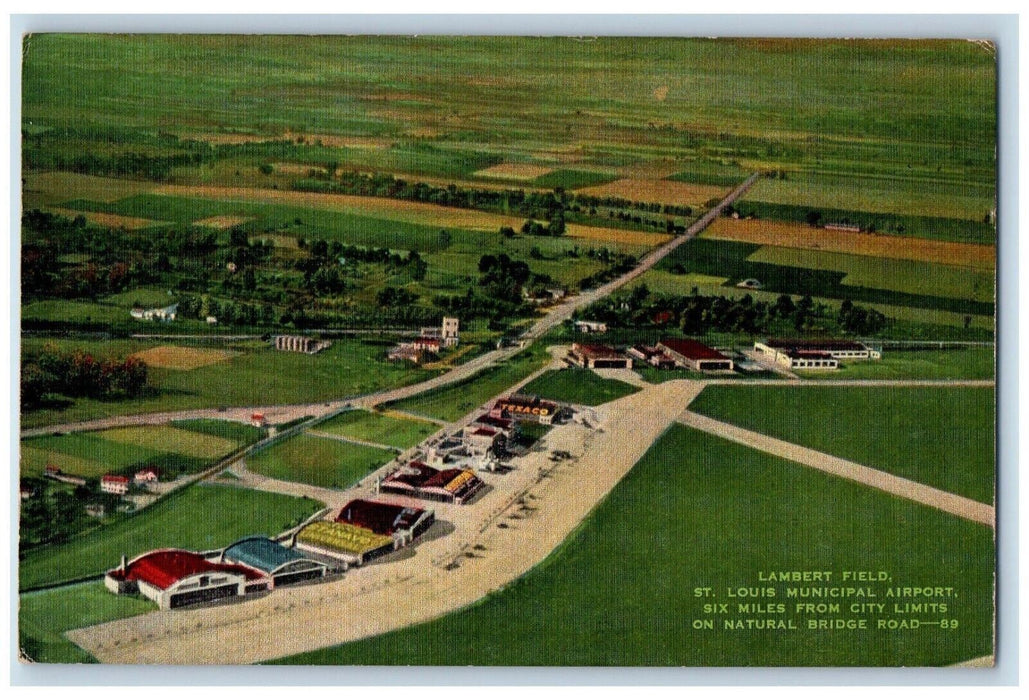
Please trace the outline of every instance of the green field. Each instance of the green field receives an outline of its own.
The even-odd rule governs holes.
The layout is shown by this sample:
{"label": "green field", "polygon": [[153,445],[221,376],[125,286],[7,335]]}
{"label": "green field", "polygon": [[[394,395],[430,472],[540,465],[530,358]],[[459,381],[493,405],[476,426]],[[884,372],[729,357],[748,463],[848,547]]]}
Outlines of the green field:
{"label": "green field", "polygon": [[966,267],[925,262],[885,258],[772,246],[763,246],[747,257],[747,261],[799,268],[838,271],[846,274],[840,282],[844,286],[875,288],[921,295],[971,299],[984,302],[993,302],[995,298],[995,276],[993,272]]}
{"label": "green field", "polygon": [[376,412],[360,411],[349,411],[317,426],[317,431],[336,434],[347,437],[375,443],[388,445],[401,449],[411,448],[439,430],[437,425],[416,420],[406,420]]}
{"label": "green field", "polygon": [[267,435],[266,429],[232,421],[209,419],[191,419],[185,420],[172,421],[171,426],[189,431],[223,438],[235,442],[239,446],[256,442]]}
{"label": "green field", "polygon": [[931,175],[920,178],[857,176],[853,173],[841,174],[811,174],[797,175],[785,180],[761,178],[747,194],[747,199],[765,202],[868,212],[882,212],[913,216],[946,217],[981,222],[985,214],[995,207],[993,187],[959,180],[943,180]]}
{"label": "green field", "polygon": [[[118,415],[218,406],[241,406],[326,401],[412,383],[431,376],[433,372],[386,362],[386,346],[354,339],[335,339],[331,347],[315,355],[275,351],[264,344],[238,344],[225,347],[242,353],[224,361],[187,371],[151,367],[150,384],[155,390],[140,398],[113,402],[77,398],[68,405],[32,411],[22,415],[23,428]],[[32,339],[23,339],[23,353],[38,350],[47,342],[53,342],[62,350],[83,349],[102,356],[112,355],[121,357],[164,343],[120,340],[101,341],[70,339]]]}
{"label": "green field", "polygon": [[[992,651],[993,530],[680,426],[668,430],[565,544],[529,574],[470,607],[431,622],[357,642],[283,659],[283,663],[316,664],[699,666],[899,666],[946,665],[988,654]],[[693,630],[690,622],[701,617],[701,601],[693,597],[693,587],[711,586],[722,603],[727,587],[754,586],[759,570],[887,570],[897,585],[955,586],[960,597],[948,600],[948,618],[959,619],[960,628],[949,633],[931,626],[905,632],[869,630],[725,631],[719,621],[714,630]],[[806,615],[783,615],[804,622]],[[838,617],[854,619],[863,616],[846,613]]]}
{"label": "green field", "polygon": [[[30,449],[30,459],[28,463],[23,463],[23,473],[40,474],[46,465],[36,463],[35,456],[40,453],[46,453],[49,460],[64,471],[87,477],[98,477],[105,473],[121,471],[133,467],[142,467],[155,461],[163,455],[165,451],[138,444],[129,444],[104,439],[97,433],[74,433],[58,436],[45,436],[27,439],[22,444]],[[87,471],[85,467],[85,461],[94,463],[95,468]],[[72,458],[66,466],[62,459],[66,455]]]}
{"label": "green field", "polygon": [[21,316],[23,321],[57,321],[81,323],[124,323],[131,320],[128,310],[122,307],[85,301],[67,300],[44,300],[26,304],[21,307]]}
{"label": "green field", "polygon": [[65,638],[63,633],[71,630],[133,616],[156,610],[155,604],[140,596],[124,596],[111,594],[101,582],[90,582],[61,588],[22,594],[19,599],[20,608],[18,617],[19,647],[34,661],[40,663],[96,663],[92,656]]}
{"label": "green field", "polygon": [[33,550],[22,556],[19,565],[19,589],[25,589],[99,574],[118,563],[121,554],[132,556],[157,548],[170,547],[204,550],[228,545],[240,537],[256,533],[277,534],[314,513],[322,505],[315,501],[227,486],[202,484],[188,487],[165,498],[132,516],[73,538],[66,543]]}
{"label": "green field", "polygon": [[637,392],[639,388],[618,380],[602,378],[591,370],[576,368],[548,371],[521,389],[522,393],[533,395],[559,402],[594,406],[612,401]]}
{"label": "green field", "polygon": [[994,503],[994,448],[995,405],[993,388],[942,387],[863,387],[799,386],[788,389],[766,386],[708,386],[690,406],[692,411],[847,459],[987,503]]}
{"label": "green field", "polygon": [[536,178],[533,182],[534,186],[552,189],[559,188],[570,190],[603,184],[616,180],[618,176],[600,172],[559,169]]}
{"label": "green field", "polygon": [[388,407],[447,421],[455,421],[504,391],[550,361],[550,357],[541,346],[545,343],[541,339],[527,350],[496,366],[483,371],[466,380],[448,386],[440,390],[428,392],[389,405]]}
{"label": "green field", "polygon": [[[995,355],[993,346],[974,346],[962,349],[936,350],[914,350],[906,351],[891,349],[885,351],[883,359],[878,361],[845,363],[828,378],[853,379],[991,379],[995,377]],[[820,372],[818,378],[827,378],[826,373]],[[802,370],[800,376],[808,376]]]}
{"label": "green field", "polygon": [[[93,478],[109,473],[123,473],[145,466],[163,467],[176,472],[180,470],[192,471],[232,452],[243,444],[257,439],[246,441],[165,425],[118,428],[95,432],[85,432],[29,438],[21,442],[21,475],[40,476],[47,465],[53,464],[66,473]],[[250,429],[260,434],[258,429]]]}
{"label": "green field", "polygon": [[110,429],[96,433],[97,437],[113,442],[208,459],[227,454],[238,446],[236,442],[228,439],[169,426],[161,425]]}
{"label": "green field", "polygon": [[364,477],[372,470],[388,463],[396,456],[393,452],[328,438],[308,435],[299,435],[278,443],[247,459],[247,466],[249,470],[272,478],[330,488],[345,488]]}
{"label": "green field", "polygon": [[[759,279],[765,292],[849,300],[856,303],[868,303],[937,310],[970,315],[993,315],[994,308],[992,273],[969,273],[964,276],[952,266],[938,265],[892,263],[869,257],[864,263],[843,260],[860,256],[826,257],[824,262],[816,262],[823,253],[800,254],[794,258],[791,253],[779,253],[780,249],[762,255],[764,247],[757,244],[706,238],[695,238],[678,247],[656,266],[664,271],[726,277],[732,286],[748,278]],[[848,263],[860,265],[859,272],[870,286],[859,285],[854,281],[845,281],[849,271],[838,269]],[[910,286],[914,275],[931,275],[917,292],[893,288]],[[979,291],[973,296],[962,293],[965,289]],[[937,274],[941,277],[939,286],[933,283]],[[787,261],[778,261],[779,256],[785,256]],[[805,264],[815,261],[814,267]]]}
{"label": "green field", "polygon": [[[991,183],[995,140],[995,62],[991,54],[968,42],[728,40],[648,39],[642,51],[638,38],[605,38],[587,43],[566,38],[407,37],[383,41],[376,37],[161,37],[145,40],[137,36],[43,35],[29,37],[23,83],[24,120],[34,126],[82,126],[83,120],[121,130],[117,136],[156,151],[174,149],[175,143],[142,139],[132,127],[261,133],[281,139],[284,131],[390,137],[388,149],[323,148],[307,144],[293,147],[324,163],[334,157],[346,167],[455,175],[542,150],[565,149],[573,137],[586,140],[580,161],[593,166],[620,165],[658,156],[737,161],[742,168],[778,166],[835,172],[874,170],[899,177]],[[96,139],[98,152],[119,146],[83,130],[65,137],[69,147]],[[978,193],[947,205],[978,214]],[[348,71],[339,73],[339,52],[348,55]],[[140,101],[137,80],[148,85],[148,99]],[[884,118],[881,95],[889,94],[889,118]],[[36,137],[52,137],[53,131],[34,129]],[[259,74],[249,69],[255,60],[265,67]],[[238,149],[244,162],[256,150]],[[789,91],[767,89],[776,84],[792,86]],[[196,169],[183,168],[190,178],[200,176]],[[123,79],[130,66],[135,80]],[[204,71],[193,68],[202,56]]]}

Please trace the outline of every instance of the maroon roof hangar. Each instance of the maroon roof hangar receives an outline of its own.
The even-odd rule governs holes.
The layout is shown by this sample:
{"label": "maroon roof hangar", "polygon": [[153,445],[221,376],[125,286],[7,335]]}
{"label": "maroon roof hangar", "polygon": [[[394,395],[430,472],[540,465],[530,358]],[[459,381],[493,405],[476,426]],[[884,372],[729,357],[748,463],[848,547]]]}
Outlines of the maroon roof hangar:
{"label": "maroon roof hangar", "polygon": [[730,358],[718,351],[700,342],[690,339],[664,339],[658,343],[657,347],[662,350],[678,364],[697,371],[732,371],[734,366]]}

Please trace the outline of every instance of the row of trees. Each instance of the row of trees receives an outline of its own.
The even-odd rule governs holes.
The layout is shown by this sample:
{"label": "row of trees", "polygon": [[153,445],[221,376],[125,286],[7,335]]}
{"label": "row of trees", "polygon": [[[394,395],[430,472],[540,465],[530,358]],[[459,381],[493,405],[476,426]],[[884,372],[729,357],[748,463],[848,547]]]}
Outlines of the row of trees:
{"label": "row of trees", "polygon": [[84,351],[64,352],[52,344],[47,344],[39,353],[23,364],[21,376],[21,402],[24,407],[37,407],[43,404],[48,396],[55,394],[71,397],[86,397],[100,399],[122,398],[140,396],[147,386],[148,368],[145,362],[132,356],[123,359],[107,358],[98,358]]}
{"label": "row of trees", "polygon": [[810,296],[805,296],[796,301],[788,295],[781,295],[775,302],[755,301],[749,293],[737,298],[714,295],[701,295],[695,287],[689,295],[652,294],[645,285],[640,285],[627,293],[617,294],[594,303],[583,311],[583,318],[604,322],[615,328],[654,328],[677,327],[686,335],[703,335],[712,331],[753,335],[771,332],[840,332],[858,335],[869,335],[882,331],[888,319],[876,310],[857,306],[848,300],[844,302],[837,314],[833,315],[826,305],[814,302]]}

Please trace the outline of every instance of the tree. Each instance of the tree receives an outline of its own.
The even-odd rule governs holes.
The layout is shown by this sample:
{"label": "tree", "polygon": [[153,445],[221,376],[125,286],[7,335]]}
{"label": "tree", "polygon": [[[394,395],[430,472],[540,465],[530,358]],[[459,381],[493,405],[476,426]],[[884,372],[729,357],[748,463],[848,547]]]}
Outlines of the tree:
{"label": "tree", "polygon": [[[437,239],[437,244],[440,249],[444,250],[450,247],[452,240],[452,236],[446,229],[441,229],[438,234]],[[503,228],[502,228],[500,233],[504,234]],[[513,236],[514,232],[512,228],[511,233]]]}
{"label": "tree", "polygon": [[274,171],[274,167],[269,163],[264,163],[259,166],[259,172],[264,175],[271,175]]}

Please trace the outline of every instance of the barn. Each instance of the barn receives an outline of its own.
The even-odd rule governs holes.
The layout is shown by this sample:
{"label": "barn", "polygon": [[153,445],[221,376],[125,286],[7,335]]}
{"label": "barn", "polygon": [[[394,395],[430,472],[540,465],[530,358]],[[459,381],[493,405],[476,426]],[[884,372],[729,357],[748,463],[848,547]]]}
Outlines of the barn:
{"label": "barn", "polygon": [[266,537],[260,536],[251,536],[240,540],[226,548],[222,554],[222,562],[241,565],[259,571],[271,580],[271,588],[322,578],[326,575],[328,567],[323,563],[307,557]]}
{"label": "barn", "polygon": [[378,534],[368,529],[344,522],[315,521],[302,529],[294,536],[294,544],[297,549],[317,555],[325,556],[357,566],[390,553],[397,548],[392,537]]}
{"label": "barn", "polygon": [[243,565],[211,562],[197,553],[176,549],[163,549],[146,553],[128,562],[123,561],[119,568],[109,571],[105,577],[105,586],[113,592],[121,594],[139,593],[156,602],[161,609],[165,610],[268,590],[272,582],[264,573]]}
{"label": "barn", "polygon": [[433,511],[385,502],[355,499],[343,506],[335,520],[338,523],[344,523],[364,528],[377,534],[393,537],[395,542],[401,546],[412,541],[427,530],[435,520]]}
{"label": "barn", "polygon": [[733,361],[722,353],[700,342],[689,339],[664,339],[657,344],[657,348],[661,350],[675,361],[679,365],[695,371],[731,371],[734,367]]}

